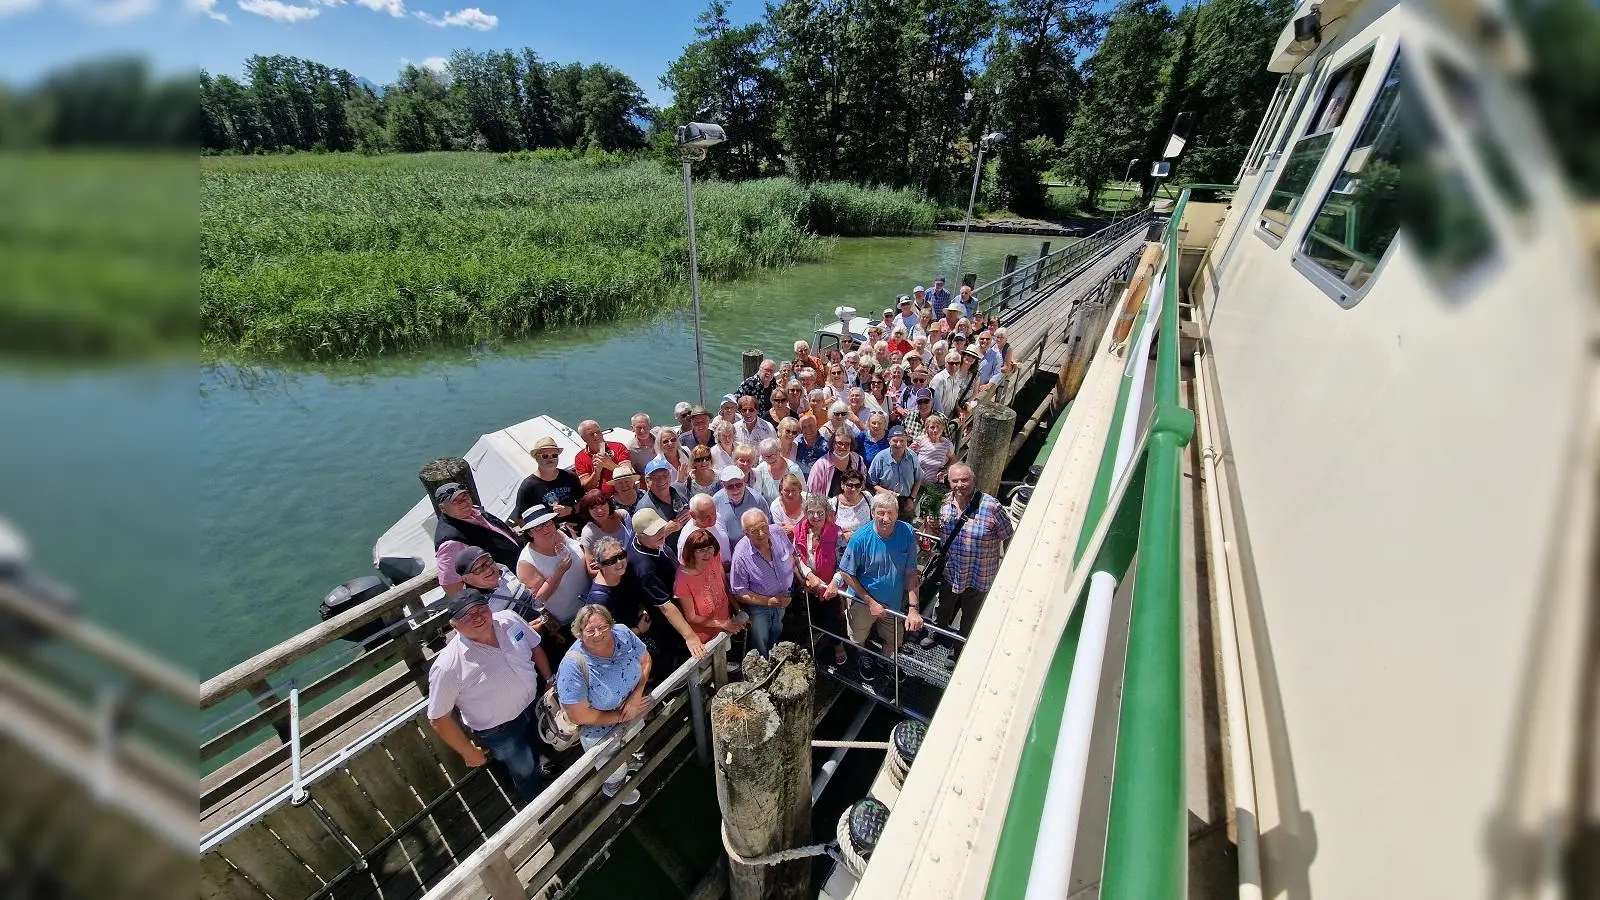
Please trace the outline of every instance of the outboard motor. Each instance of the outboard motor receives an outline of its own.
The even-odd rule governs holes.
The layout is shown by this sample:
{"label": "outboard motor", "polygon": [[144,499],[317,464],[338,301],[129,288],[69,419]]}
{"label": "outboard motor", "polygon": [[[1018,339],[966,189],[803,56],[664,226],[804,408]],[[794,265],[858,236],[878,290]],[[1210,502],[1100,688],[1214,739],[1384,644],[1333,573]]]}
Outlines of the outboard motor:
{"label": "outboard motor", "polygon": [[425,567],[422,561],[414,557],[405,557],[387,556],[379,559],[377,563],[377,568],[385,580],[392,586],[397,586],[421,574]]}
{"label": "outboard motor", "polygon": [[[330,591],[320,603],[318,611],[321,619],[326,621],[384,593],[389,588],[383,579],[375,575],[369,575],[352,579]],[[360,626],[344,636],[344,640],[364,643],[364,649],[372,649],[365,643],[398,619],[398,611]]]}

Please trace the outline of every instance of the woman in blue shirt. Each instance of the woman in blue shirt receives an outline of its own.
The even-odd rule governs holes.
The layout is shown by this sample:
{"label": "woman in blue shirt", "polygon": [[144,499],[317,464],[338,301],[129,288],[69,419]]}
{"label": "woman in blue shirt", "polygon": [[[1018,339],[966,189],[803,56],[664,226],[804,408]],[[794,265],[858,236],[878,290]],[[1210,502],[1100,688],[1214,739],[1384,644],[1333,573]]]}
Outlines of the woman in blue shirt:
{"label": "woman in blue shirt", "polygon": [[[645,687],[651,669],[651,658],[643,642],[626,626],[617,624],[604,605],[590,604],[581,608],[573,618],[572,629],[577,642],[562,660],[557,672],[556,687],[559,699],[572,723],[581,726],[580,739],[586,750],[606,741],[619,726],[643,715],[647,707]],[[616,795],[628,773],[628,766],[623,765],[605,781],[602,789],[608,797]],[[616,755],[615,749],[594,762],[599,770]],[[640,799],[639,791],[633,790],[623,800],[623,805],[632,805]]]}

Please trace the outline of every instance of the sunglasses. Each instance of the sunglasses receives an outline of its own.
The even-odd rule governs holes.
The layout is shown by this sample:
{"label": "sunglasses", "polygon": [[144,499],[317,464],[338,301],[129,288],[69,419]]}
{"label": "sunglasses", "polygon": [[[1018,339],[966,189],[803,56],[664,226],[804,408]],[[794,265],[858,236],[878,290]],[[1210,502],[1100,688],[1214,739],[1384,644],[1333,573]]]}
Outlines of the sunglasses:
{"label": "sunglasses", "polygon": [[537,459],[552,460],[558,460],[560,455],[559,451],[552,452],[542,452],[537,454]]}
{"label": "sunglasses", "polygon": [[692,465],[697,467],[700,466],[707,466],[711,464],[711,460],[705,459],[693,460]]}
{"label": "sunglasses", "polygon": [[611,566],[626,560],[626,554],[618,554],[607,558],[600,560],[600,565],[605,566]]}

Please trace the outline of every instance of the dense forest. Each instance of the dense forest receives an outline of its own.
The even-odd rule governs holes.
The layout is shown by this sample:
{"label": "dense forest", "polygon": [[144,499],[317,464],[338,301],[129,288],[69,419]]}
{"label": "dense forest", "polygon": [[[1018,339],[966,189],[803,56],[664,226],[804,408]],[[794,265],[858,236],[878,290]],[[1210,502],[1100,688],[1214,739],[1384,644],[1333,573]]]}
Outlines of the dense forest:
{"label": "dense forest", "polygon": [[673,97],[666,109],[651,108],[638,84],[608,64],[550,63],[530,51],[454,52],[440,71],[407,65],[395,82],[376,91],[347,71],[287,56],[251,57],[241,76],[201,73],[201,146],[209,151],[247,153],[301,150],[384,152],[479,149],[500,152],[545,148],[670,151],[672,126],[692,118],[721,122],[731,137],[706,163],[708,171],[733,180],[787,173],[804,181],[831,180],[914,188],[940,199],[963,197],[977,137],[995,129],[1006,134],[987,185],[989,201],[1027,214],[1044,205],[1043,172],[1056,171],[1094,193],[1124,172],[1130,159],[1156,155],[1178,110],[1192,110],[1197,118],[1183,174],[1202,181],[1232,178],[1276,78],[1262,64],[1291,7],[1289,0],[1212,0],[1175,13],[1159,0],[1125,0],[1108,12],[1091,0],[783,0],[769,4],[762,21],[735,27],[724,0],[713,0],[698,20],[697,35],[660,80]]}

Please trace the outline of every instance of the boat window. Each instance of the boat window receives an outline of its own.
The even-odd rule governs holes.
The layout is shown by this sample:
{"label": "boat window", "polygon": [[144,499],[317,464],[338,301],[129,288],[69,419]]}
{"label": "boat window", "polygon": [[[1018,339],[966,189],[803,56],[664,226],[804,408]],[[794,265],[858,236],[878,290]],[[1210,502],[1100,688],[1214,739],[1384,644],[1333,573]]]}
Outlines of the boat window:
{"label": "boat window", "polygon": [[1482,166],[1488,181],[1508,210],[1524,219],[1529,208],[1530,198],[1526,187],[1504,148],[1504,141],[1486,113],[1483,94],[1479,82],[1466,72],[1440,57],[1432,56],[1430,62],[1449,107],[1449,111],[1467,136],[1469,146]]}
{"label": "boat window", "polygon": [[1245,171],[1252,174],[1259,170],[1275,135],[1290,106],[1290,102],[1303,76],[1298,74],[1285,74],[1280,80],[1272,98],[1259,135],[1248,154]]}
{"label": "boat window", "polygon": [[1360,289],[1374,272],[1398,230],[1400,211],[1400,162],[1401,62],[1398,55],[1384,80],[1360,130],[1304,238],[1302,253],[1339,281],[1344,297]]}
{"label": "boat window", "polygon": [[1371,55],[1369,51],[1337,71],[1329,81],[1318,107],[1308,123],[1306,133],[1295,144],[1262,211],[1261,226],[1279,239],[1283,237],[1309,186],[1337,129],[1341,125],[1371,61]]}
{"label": "boat window", "polygon": [[1281,155],[1294,133],[1294,127],[1309,100],[1321,87],[1327,64],[1326,58],[1320,58],[1314,65],[1310,78],[1302,83],[1294,104],[1294,109],[1283,124],[1274,150],[1275,154]]}
{"label": "boat window", "polygon": [[1400,218],[1405,224],[1408,240],[1438,281],[1449,279],[1485,259],[1493,251],[1493,238],[1486,216],[1471,190],[1459,157],[1445,140],[1425,102],[1413,88],[1402,90],[1401,130],[1402,163],[1405,173],[1404,189],[1400,196]]}

